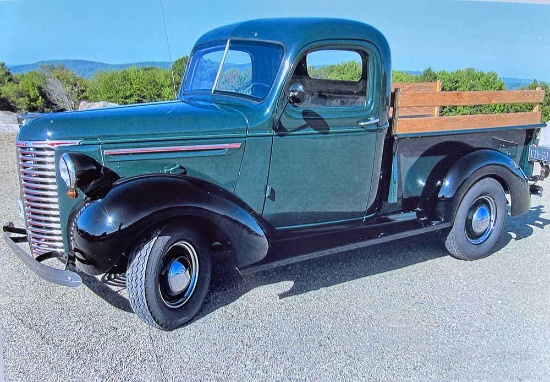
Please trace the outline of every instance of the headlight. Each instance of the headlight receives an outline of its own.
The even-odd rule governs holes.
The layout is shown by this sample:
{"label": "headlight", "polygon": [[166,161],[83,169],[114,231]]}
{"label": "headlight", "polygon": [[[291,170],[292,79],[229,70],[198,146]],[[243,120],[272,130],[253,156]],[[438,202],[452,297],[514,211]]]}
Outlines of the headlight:
{"label": "headlight", "polygon": [[90,198],[96,198],[105,195],[110,189],[113,183],[120,178],[116,173],[106,167],[104,167],[93,158],[84,154],[74,152],[68,153],[61,154],[57,165],[59,176],[68,187],[67,196],[74,199],[78,194],[77,189]]}
{"label": "headlight", "polygon": [[68,187],[76,187],[76,175],[74,165],[68,153],[65,153],[60,157],[58,167],[60,176]]}

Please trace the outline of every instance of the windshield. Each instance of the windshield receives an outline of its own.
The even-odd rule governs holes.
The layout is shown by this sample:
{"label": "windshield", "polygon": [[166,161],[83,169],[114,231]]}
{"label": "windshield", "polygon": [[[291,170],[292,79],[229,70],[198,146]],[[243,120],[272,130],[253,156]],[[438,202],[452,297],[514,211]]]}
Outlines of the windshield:
{"label": "windshield", "polygon": [[226,44],[207,47],[195,50],[190,62],[190,66],[183,84],[183,94],[196,92],[223,93],[243,96],[258,100],[264,99],[272,85],[283,56],[283,46],[262,42],[238,41],[228,40]]}

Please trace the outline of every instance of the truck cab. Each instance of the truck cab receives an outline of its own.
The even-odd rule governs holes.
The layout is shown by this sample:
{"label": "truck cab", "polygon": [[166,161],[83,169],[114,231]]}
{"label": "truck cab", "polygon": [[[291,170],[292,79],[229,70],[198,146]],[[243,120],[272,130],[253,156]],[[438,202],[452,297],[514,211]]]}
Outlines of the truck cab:
{"label": "truck cab", "polygon": [[[339,21],[277,19],[244,23],[215,30],[202,37],[193,52],[180,96],[183,100],[194,97],[211,99],[213,95],[234,104],[245,114],[249,122],[241,175],[235,187],[235,194],[261,214],[262,218],[275,228],[283,230],[302,225],[314,225],[346,220],[362,221],[374,202],[379,176],[380,163],[375,161],[375,153],[381,149],[388,126],[389,75],[390,59],[389,47],[383,36],[373,28],[360,23],[346,22],[346,29],[335,34],[333,28]],[[349,62],[355,69],[353,78],[322,78],[310,73],[318,67]],[[225,63],[217,79],[213,69],[206,89],[198,89],[196,77],[202,79],[205,62],[217,61],[225,56]],[[288,94],[291,87],[299,88],[299,97],[289,101]],[[258,155],[251,152],[271,151],[258,164]],[[239,78],[233,85],[228,84],[231,76]],[[248,99],[243,106],[236,98]],[[331,179],[321,185],[318,180],[323,178]],[[248,41],[251,36],[264,42]],[[288,32],[287,26],[292,25],[292,32]]]}

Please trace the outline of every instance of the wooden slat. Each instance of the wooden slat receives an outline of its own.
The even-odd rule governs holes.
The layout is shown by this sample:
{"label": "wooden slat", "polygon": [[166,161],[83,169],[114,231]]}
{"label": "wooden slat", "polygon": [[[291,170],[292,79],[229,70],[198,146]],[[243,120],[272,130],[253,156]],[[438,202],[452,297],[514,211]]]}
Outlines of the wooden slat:
{"label": "wooden slat", "polygon": [[[401,89],[401,94],[405,94],[405,92],[431,92],[436,91],[436,92],[441,90],[441,81],[434,82],[427,82],[405,83],[392,83],[392,92],[395,92],[395,89]],[[399,115],[403,117],[420,116],[437,116],[439,112],[439,108],[426,105],[415,105],[415,107],[400,107]]]}
{"label": "wooden slat", "polygon": [[516,90],[512,91],[475,91],[443,92],[402,92],[400,102],[401,107],[451,106],[472,105],[502,104],[515,103],[541,103],[544,99],[545,94],[543,90]]}
{"label": "wooden slat", "polygon": [[[437,83],[437,86],[435,90],[437,92],[441,92],[443,87],[442,80],[437,80],[436,85]],[[436,117],[440,116],[440,108],[439,106],[435,106],[434,109],[434,116]]]}
{"label": "wooden slat", "polygon": [[397,88],[401,89],[403,92],[408,91],[414,92],[431,91],[437,91],[438,87],[438,81],[434,82],[421,82],[399,83],[393,83],[391,88],[392,92]]}
{"label": "wooden slat", "polygon": [[[540,101],[542,102],[538,103],[534,106],[533,112],[540,112],[541,110],[541,104],[544,101]],[[537,87],[536,90],[539,91],[543,90],[542,87]]]}
{"label": "wooden slat", "polygon": [[541,123],[541,112],[524,112],[522,113],[488,114],[439,117],[417,118],[400,118],[397,125],[396,132],[398,134],[421,133],[485,128],[494,127],[517,126]]}
{"label": "wooden slat", "polygon": [[434,116],[434,107],[429,106],[427,107],[401,107],[400,114],[401,117],[423,117]]}

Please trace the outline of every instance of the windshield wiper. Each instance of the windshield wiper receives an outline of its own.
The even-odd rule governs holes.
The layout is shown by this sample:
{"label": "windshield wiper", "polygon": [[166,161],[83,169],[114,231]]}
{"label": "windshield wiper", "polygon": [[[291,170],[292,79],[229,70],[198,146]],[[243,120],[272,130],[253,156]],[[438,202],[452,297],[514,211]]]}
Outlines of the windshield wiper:
{"label": "windshield wiper", "polygon": [[222,69],[228,52],[230,43],[230,39],[228,39],[224,52],[222,59],[219,66],[213,86],[211,90],[211,94],[214,94],[214,92],[217,86],[217,84],[221,75]]}

